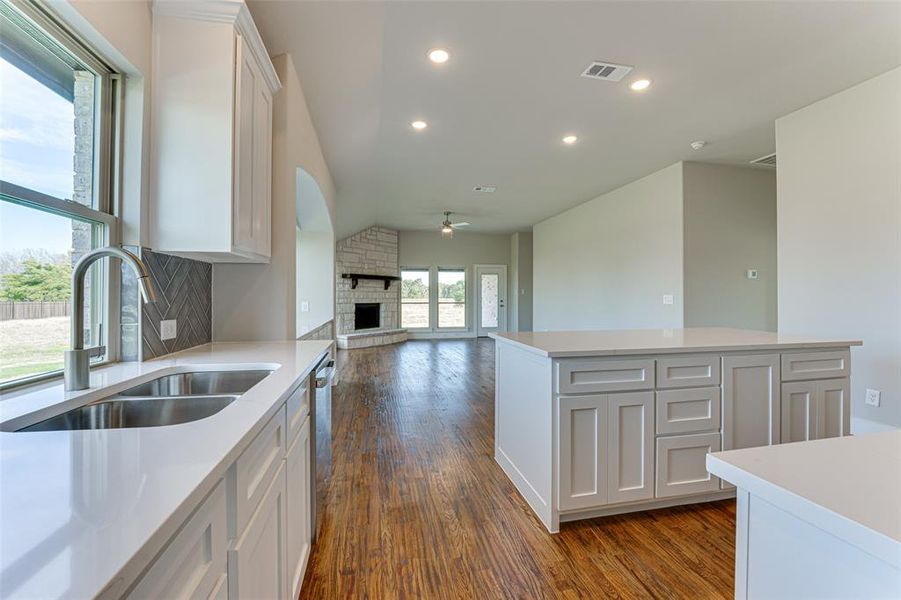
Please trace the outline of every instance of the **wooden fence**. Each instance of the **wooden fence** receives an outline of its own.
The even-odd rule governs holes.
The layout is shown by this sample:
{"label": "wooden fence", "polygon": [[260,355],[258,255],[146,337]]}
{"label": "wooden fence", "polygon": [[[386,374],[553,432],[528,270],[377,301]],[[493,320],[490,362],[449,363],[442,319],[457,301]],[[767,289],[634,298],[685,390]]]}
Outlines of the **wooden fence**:
{"label": "wooden fence", "polygon": [[37,319],[55,317],[62,317],[69,316],[70,312],[70,301],[24,302],[0,301],[0,321],[5,321],[19,319]]}

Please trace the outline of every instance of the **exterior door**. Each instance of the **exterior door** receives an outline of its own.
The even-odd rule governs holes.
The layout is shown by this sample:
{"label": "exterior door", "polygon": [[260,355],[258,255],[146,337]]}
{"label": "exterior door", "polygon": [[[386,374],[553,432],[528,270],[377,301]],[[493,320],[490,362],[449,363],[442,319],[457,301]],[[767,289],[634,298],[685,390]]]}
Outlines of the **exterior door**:
{"label": "exterior door", "polygon": [[506,307],[507,269],[506,265],[475,265],[476,283],[476,330],[477,336],[486,336],[490,333],[506,331],[507,311]]}

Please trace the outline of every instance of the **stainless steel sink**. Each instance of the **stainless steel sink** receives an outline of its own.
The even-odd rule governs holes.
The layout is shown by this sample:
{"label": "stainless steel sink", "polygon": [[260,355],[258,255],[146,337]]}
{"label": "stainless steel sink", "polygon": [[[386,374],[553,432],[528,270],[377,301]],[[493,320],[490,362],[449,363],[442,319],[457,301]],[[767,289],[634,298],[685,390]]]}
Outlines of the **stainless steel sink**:
{"label": "stainless steel sink", "polygon": [[231,371],[207,371],[180,373],[157,378],[134,387],[120,393],[121,396],[149,396],[158,397],[208,395],[233,394],[243,394],[273,372],[269,370],[233,370]]}
{"label": "stainless steel sink", "polygon": [[239,395],[198,395],[193,396],[141,397],[125,397],[115,396],[74,409],[19,430],[23,432],[145,427],[181,424],[202,419],[217,413],[237,399]]}

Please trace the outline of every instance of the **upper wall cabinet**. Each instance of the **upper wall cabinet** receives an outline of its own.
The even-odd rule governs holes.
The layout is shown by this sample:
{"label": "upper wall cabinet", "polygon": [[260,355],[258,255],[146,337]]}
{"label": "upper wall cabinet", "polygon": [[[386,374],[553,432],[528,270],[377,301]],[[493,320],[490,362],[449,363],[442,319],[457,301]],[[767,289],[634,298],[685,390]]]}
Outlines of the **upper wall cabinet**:
{"label": "upper wall cabinet", "polygon": [[195,1],[157,0],[153,7],[153,63],[151,139],[151,247],[156,250],[211,262],[268,262],[270,257],[272,156],[272,96],[282,87],[246,5],[240,0]]}

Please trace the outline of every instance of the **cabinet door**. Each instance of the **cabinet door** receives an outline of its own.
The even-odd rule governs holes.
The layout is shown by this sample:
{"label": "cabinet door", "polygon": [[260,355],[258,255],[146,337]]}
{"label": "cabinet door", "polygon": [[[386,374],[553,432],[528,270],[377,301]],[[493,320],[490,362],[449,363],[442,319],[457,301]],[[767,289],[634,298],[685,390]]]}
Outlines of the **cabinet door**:
{"label": "cabinet door", "polygon": [[560,510],[587,508],[603,505],[607,502],[607,401],[604,395],[563,397],[559,398],[559,445],[558,452],[559,462],[558,503]]}
{"label": "cabinet door", "polygon": [[608,503],[626,502],[653,498],[654,392],[608,394],[608,440],[607,499]]}
{"label": "cabinet door", "polygon": [[780,442],[780,391],[779,366],[780,358],[778,354],[727,356],[723,358],[723,449],[727,450],[770,445]]}
{"label": "cabinet door", "polygon": [[271,169],[272,131],[272,101],[268,87],[259,74],[256,78],[254,94],[253,141],[253,198],[251,232],[253,239],[253,249],[258,254],[267,257],[271,255],[270,241],[271,237],[271,185],[272,173]]}
{"label": "cabinet door", "polygon": [[253,58],[242,35],[236,35],[236,71],[235,144],[232,239],[233,245],[238,249],[251,252],[255,251],[253,236],[254,192],[254,145],[255,113],[254,106],[256,91],[263,82],[259,81],[258,72]]}
{"label": "cabinet door", "polygon": [[720,451],[720,435],[716,433],[709,433],[659,438],[657,442],[656,465],[656,497],[660,498],[717,491],[719,487],[719,478],[710,474],[706,468],[706,454]]}
{"label": "cabinet door", "polygon": [[302,426],[299,434],[287,454],[287,494],[286,498],[287,548],[287,560],[291,597],[296,599],[299,595],[310,550],[311,538],[311,505],[310,498],[311,488],[310,471],[311,467],[310,430],[309,416]]}
{"label": "cabinet door", "polygon": [[214,598],[221,592],[226,576],[227,531],[226,514],[226,496],[224,484],[220,481],[207,498],[174,537],[128,596],[129,600],[163,598]]}
{"label": "cabinet door", "polygon": [[781,434],[780,439],[782,443],[805,441],[816,439],[817,435],[817,382],[805,382],[782,383],[781,402]]}
{"label": "cabinet door", "polygon": [[817,439],[850,435],[850,393],[849,382],[848,378],[816,381],[817,392],[816,403],[816,435]]}
{"label": "cabinet door", "polygon": [[285,534],[286,530],[286,477],[283,463],[253,516],[228,555],[228,572],[229,596],[230,600],[259,599],[287,599],[286,552]]}

